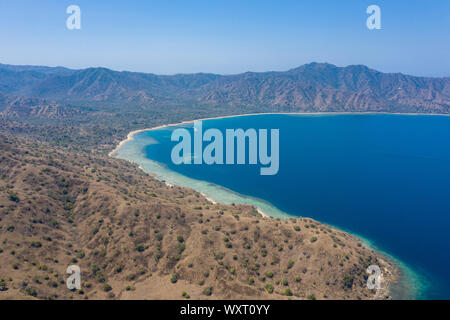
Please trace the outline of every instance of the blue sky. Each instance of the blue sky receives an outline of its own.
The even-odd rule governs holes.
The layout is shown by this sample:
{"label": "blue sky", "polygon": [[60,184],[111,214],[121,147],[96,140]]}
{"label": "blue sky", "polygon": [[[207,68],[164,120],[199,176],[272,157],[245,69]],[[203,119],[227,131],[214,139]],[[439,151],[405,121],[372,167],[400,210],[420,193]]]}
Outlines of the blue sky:
{"label": "blue sky", "polygon": [[[383,72],[401,72],[414,75],[435,76],[450,76],[450,0],[392,0],[388,1],[370,0],[317,0],[313,1],[289,0],[145,0],[111,0],[107,1],[77,0],[0,0],[0,63],[63,66],[74,68],[102,66],[118,70],[142,71],[163,74],[206,72],[229,74],[252,71],[286,70],[312,61],[332,63],[341,66],[352,64],[364,64]],[[381,30],[368,30],[366,26],[366,7],[375,3],[381,7]],[[71,3],[81,7],[81,30],[67,30],[66,25],[66,9]]]}

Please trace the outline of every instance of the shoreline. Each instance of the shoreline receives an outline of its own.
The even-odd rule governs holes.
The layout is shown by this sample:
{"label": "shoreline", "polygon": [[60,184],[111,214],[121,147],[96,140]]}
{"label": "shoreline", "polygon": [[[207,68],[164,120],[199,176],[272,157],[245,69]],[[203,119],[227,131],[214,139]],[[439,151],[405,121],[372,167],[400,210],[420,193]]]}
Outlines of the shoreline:
{"label": "shoreline", "polygon": [[[414,299],[420,296],[420,275],[407,265],[396,258],[391,254],[379,248],[369,240],[357,234],[333,225],[327,224],[329,226],[339,231],[347,233],[350,236],[361,242],[368,248],[378,255],[389,265],[393,266],[393,272],[390,273],[389,281],[386,282],[386,288],[382,288],[379,293],[388,292],[391,297],[396,288],[402,287],[406,284],[406,288],[411,290],[403,292],[408,294],[399,295],[400,299],[404,299],[407,295],[407,299]],[[135,130],[128,133],[127,138],[119,143],[114,150],[107,155],[114,157],[123,145],[134,139],[135,135],[142,132],[151,131],[193,123],[195,121],[202,121],[229,118],[248,116],[267,115],[303,115],[307,116],[334,115],[349,115],[353,114],[358,115],[413,115],[420,116],[424,115],[445,116],[450,116],[450,114],[421,114],[415,113],[411,114],[401,113],[361,112],[335,112],[291,113],[257,113],[221,116],[182,121],[182,122],[156,126],[151,128]],[[257,205],[253,205],[263,218],[277,218],[265,212]],[[226,191],[231,192],[241,197],[264,202],[264,200],[254,198],[236,193],[221,186],[216,186]],[[203,192],[198,192],[204,197],[213,204],[222,203],[220,200],[215,200]],[[283,212],[285,219],[298,218],[298,216],[291,215],[287,213]],[[161,180],[156,173],[148,172],[157,179]],[[173,184],[163,180],[167,186],[172,186]],[[138,166],[141,170],[146,171],[141,165]],[[270,203],[266,203],[270,206],[273,207]],[[195,186],[190,188],[195,190]]]}
{"label": "shoreline", "polygon": [[267,113],[254,113],[231,115],[212,117],[181,121],[182,122],[162,125],[157,126],[149,128],[139,129],[132,131],[127,134],[127,138],[119,142],[119,144],[110,152],[108,154],[109,157],[113,157],[123,144],[129,141],[133,140],[134,135],[142,132],[151,131],[157,130],[169,127],[178,126],[192,123],[196,121],[216,120],[237,117],[251,116],[264,115],[307,115],[311,116],[318,115],[396,115],[419,116],[450,116],[450,114],[441,114],[419,113],[399,113],[377,112],[279,112]]}

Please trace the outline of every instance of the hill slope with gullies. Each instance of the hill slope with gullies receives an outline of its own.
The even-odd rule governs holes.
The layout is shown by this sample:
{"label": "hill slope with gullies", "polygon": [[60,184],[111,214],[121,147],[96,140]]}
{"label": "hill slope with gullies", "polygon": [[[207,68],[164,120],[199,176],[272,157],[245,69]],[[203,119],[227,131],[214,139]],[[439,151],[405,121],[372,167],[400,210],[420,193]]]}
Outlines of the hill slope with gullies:
{"label": "hill slope with gullies", "polygon": [[[386,298],[387,290],[381,290],[376,293],[366,287],[367,265],[378,264],[383,272],[384,288],[397,277],[397,268],[383,257],[367,248],[357,239],[348,234],[307,218],[280,220],[262,217],[252,206],[213,204],[193,190],[169,186],[151,177],[132,164],[89,152],[18,137],[2,130],[0,139],[0,299],[266,299],[365,299]],[[65,282],[67,278],[66,269],[70,265],[80,265],[82,289],[74,291],[67,289]]]}
{"label": "hill slope with gullies", "polygon": [[197,74],[181,74],[169,76],[132,72],[120,72],[102,68],[91,68],[80,70],[72,70],[61,68],[54,68],[0,65],[0,93],[5,95],[34,97],[50,99],[62,103],[87,103],[91,102],[130,103],[145,108],[170,105],[189,106],[239,107],[242,113],[256,107],[264,107],[272,111],[297,112],[348,112],[435,113],[450,113],[450,78],[432,78],[411,76],[398,73],[383,73],[361,65],[353,65],[341,67],[325,63],[311,63],[283,72],[249,72],[235,75]]}

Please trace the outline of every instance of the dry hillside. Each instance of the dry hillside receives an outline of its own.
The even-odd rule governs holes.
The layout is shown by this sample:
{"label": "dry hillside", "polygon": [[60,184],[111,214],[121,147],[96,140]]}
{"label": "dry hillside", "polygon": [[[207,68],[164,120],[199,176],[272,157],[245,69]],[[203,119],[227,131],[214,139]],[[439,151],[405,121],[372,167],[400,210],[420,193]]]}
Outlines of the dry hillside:
{"label": "dry hillside", "polygon": [[[384,272],[384,287],[395,278],[396,268],[348,234],[306,218],[279,220],[261,217],[253,207],[246,206],[213,204],[193,190],[168,186],[156,180],[129,163],[82,151],[76,153],[64,148],[2,134],[0,138],[0,262],[0,299],[36,298],[41,299],[259,299],[363,299],[386,298],[387,291],[374,292],[366,288],[366,267],[371,264],[379,264]],[[82,290],[69,291],[65,285],[67,267],[72,264],[79,265],[82,272]]]}

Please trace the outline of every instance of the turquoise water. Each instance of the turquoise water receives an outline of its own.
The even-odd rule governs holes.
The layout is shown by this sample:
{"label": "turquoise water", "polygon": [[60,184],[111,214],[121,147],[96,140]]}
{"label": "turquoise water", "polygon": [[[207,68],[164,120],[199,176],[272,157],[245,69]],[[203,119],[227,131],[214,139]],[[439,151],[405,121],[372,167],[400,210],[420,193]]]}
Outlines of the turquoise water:
{"label": "turquoise water", "polygon": [[[259,115],[207,120],[203,122],[204,129],[217,128],[221,130],[239,128],[280,129],[280,170],[276,176],[260,176],[259,171],[260,165],[174,165],[171,160],[171,150],[176,143],[169,141],[173,127],[139,133],[121,148],[116,156],[139,163],[144,169],[171,183],[191,187],[221,202],[252,203],[271,215],[278,217],[289,215],[310,217],[353,233],[370,240],[371,245],[391,256],[403,269],[403,279],[393,290],[395,298],[450,299],[450,238],[447,234],[450,230],[450,117],[441,116],[353,115]],[[192,124],[182,125],[192,132]]]}

